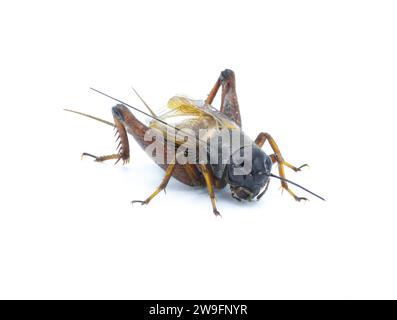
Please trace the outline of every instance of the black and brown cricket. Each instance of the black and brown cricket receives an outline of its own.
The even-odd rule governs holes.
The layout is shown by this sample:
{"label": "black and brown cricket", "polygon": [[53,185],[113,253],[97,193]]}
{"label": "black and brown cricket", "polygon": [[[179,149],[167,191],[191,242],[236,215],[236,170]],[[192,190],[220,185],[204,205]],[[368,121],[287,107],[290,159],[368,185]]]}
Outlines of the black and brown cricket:
{"label": "black and brown cricket", "polygon": [[[147,131],[154,128],[166,137],[166,129],[170,127],[177,130],[192,129],[206,129],[216,133],[218,129],[239,130],[244,136],[236,90],[235,75],[232,70],[226,69],[220,75],[205,101],[201,102],[178,96],[171,98],[168,103],[168,112],[156,115],[138,94],[136,93],[148,109],[149,113],[144,112],[122,101],[94,89],[93,90],[119,102],[112,110],[114,123],[77,111],[64,109],[94,119],[115,127],[119,142],[117,153],[98,157],[88,153],[82,155],[92,157],[98,162],[115,159],[117,164],[121,159],[125,163],[129,162],[130,154],[129,143],[127,133],[131,134],[140,146],[145,149],[151,142],[144,138]],[[136,200],[131,203],[147,204],[159,193],[165,189],[171,177],[172,177],[189,186],[206,186],[210,197],[214,214],[219,215],[216,205],[214,189],[221,189],[229,184],[232,197],[240,201],[245,200],[260,199],[266,191],[271,177],[281,180],[281,187],[285,190],[298,202],[307,198],[299,197],[289,188],[288,182],[323,200],[325,199],[307,189],[285,178],[285,166],[297,172],[307,164],[297,167],[285,161],[277,144],[270,134],[261,132],[249,147],[252,148],[252,164],[250,173],[243,175],[234,175],[234,169],[242,164],[236,163],[232,156],[227,164],[199,163],[186,163],[182,164],[177,161],[169,161],[167,148],[178,148],[178,142],[170,143],[165,137],[164,144],[164,163],[156,163],[166,172],[163,180],[153,193],[144,201]],[[152,119],[148,125],[141,122],[132,114],[129,108],[144,114]],[[221,106],[219,111],[210,105],[221,87]],[[267,155],[261,148],[267,140],[274,153]],[[271,173],[272,164],[278,164],[278,176]],[[177,115],[180,122],[170,124],[170,120],[175,119]],[[199,137],[197,136],[197,145],[199,149]],[[241,153],[241,149],[236,151]]]}

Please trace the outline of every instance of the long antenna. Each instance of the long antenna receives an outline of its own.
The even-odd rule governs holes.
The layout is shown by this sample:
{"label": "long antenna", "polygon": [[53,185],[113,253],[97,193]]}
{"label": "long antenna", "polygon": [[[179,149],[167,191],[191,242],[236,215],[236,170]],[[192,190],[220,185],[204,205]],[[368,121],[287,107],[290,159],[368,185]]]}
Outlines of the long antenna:
{"label": "long antenna", "polygon": [[[188,133],[183,131],[183,130],[176,127],[162,120],[157,117],[143,111],[137,108],[130,105],[123,101],[113,97],[109,95],[94,88],[90,87],[90,89],[113,100],[114,100],[134,110],[151,118],[177,131],[179,131],[183,133],[188,136],[192,137],[192,135]],[[204,141],[194,136],[195,139],[203,143],[206,143],[206,141]]]}
{"label": "long antenna", "polygon": [[296,183],[285,178],[280,177],[271,173],[270,176],[278,179],[282,181],[284,181],[296,186],[302,189],[311,194],[324,201],[327,201],[324,198],[318,195],[304,187]]}
{"label": "long antenna", "polygon": [[139,109],[130,105],[123,101],[113,97],[109,95],[94,88],[90,87],[90,89],[113,100],[114,100],[130,108],[134,109],[134,110],[143,114],[164,124],[165,125],[169,126],[176,130],[180,130],[179,129],[154,116]]}
{"label": "long antenna", "polygon": [[90,118],[106,124],[113,127],[115,126],[114,123],[108,121],[91,115],[81,112],[73,110],[68,109],[64,109],[62,110],[74,113]]}
{"label": "long antenna", "polygon": [[145,101],[135,89],[136,88],[132,87],[131,88],[141,101],[146,107],[152,115],[152,116],[156,117],[156,114],[154,112]]}

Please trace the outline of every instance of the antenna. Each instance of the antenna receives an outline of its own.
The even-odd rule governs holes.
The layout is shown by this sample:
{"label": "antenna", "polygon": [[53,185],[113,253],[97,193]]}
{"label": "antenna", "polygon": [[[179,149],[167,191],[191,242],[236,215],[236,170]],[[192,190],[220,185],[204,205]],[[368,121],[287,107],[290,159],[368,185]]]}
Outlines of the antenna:
{"label": "antenna", "polygon": [[311,194],[324,201],[327,201],[324,198],[318,195],[304,187],[296,183],[285,178],[283,178],[279,176],[275,175],[271,173],[270,176],[278,179],[282,181],[284,181],[296,186]]}
{"label": "antenna", "polygon": [[135,89],[136,88],[132,87],[131,88],[138,97],[146,107],[152,115],[152,116],[156,117],[156,114],[154,112],[144,100]]}
{"label": "antenna", "polygon": [[[192,136],[192,135],[174,126],[169,124],[163,120],[158,118],[158,117],[152,115],[137,108],[130,105],[123,101],[113,97],[109,95],[94,88],[90,87],[90,89],[98,93],[118,102],[134,110],[151,118],[177,131],[179,131],[183,133],[187,136],[193,137]],[[195,136],[194,137],[195,139],[203,143],[207,143],[204,141]]]}

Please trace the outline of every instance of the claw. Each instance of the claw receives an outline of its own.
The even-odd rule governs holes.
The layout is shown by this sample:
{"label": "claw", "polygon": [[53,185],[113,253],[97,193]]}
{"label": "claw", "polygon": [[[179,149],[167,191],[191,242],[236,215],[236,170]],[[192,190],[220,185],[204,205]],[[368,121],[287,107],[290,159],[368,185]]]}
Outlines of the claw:
{"label": "claw", "polygon": [[139,204],[144,205],[148,203],[145,199],[145,201],[139,200],[135,200],[131,201],[132,206],[134,203],[141,203]]}
{"label": "claw", "polygon": [[97,161],[98,157],[94,155],[87,153],[83,153],[81,154],[81,158],[82,160],[84,156],[88,156],[94,158],[96,162]]}
{"label": "claw", "polygon": [[213,212],[217,218],[218,216],[221,217],[222,217],[218,210],[217,209],[213,209]]}
{"label": "claw", "polygon": [[301,171],[302,168],[307,167],[309,168],[309,165],[308,164],[304,164],[297,168],[298,170],[296,171]]}
{"label": "claw", "polygon": [[310,201],[306,198],[304,197],[300,197],[296,196],[294,197],[296,201],[300,202],[301,200],[308,201]]}
{"label": "claw", "polygon": [[285,161],[284,160],[283,164],[292,170],[296,172],[302,171],[300,170],[305,167],[309,167],[309,165],[308,164],[304,164],[299,167],[296,167],[289,163]]}

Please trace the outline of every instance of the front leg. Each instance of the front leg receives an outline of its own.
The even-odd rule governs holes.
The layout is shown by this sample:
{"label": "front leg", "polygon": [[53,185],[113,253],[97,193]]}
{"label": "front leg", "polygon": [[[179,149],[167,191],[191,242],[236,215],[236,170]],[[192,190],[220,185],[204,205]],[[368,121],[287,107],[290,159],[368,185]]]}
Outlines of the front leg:
{"label": "front leg", "polygon": [[[258,136],[254,142],[261,148],[267,140],[268,141],[274,153],[274,154],[270,155],[273,163],[277,163],[280,177],[285,178],[284,165],[290,168],[296,172],[302,170],[300,169],[304,167],[309,165],[305,164],[299,167],[296,167],[285,161],[278,146],[275,141],[270,134],[261,132]],[[283,189],[287,190],[289,194],[293,196],[296,201],[307,200],[306,198],[296,196],[294,192],[290,190],[288,185],[286,181],[281,181],[281,185]]]}

